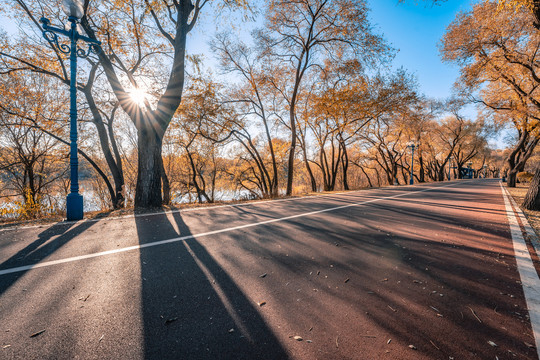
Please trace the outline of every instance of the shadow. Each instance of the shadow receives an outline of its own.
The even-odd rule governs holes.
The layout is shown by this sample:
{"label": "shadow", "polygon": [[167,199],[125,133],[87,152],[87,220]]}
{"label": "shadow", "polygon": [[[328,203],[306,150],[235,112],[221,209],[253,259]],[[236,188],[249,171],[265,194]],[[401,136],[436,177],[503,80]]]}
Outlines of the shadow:
{"label": "shadow", "polygon": [[[141,303],[144,329],[144,358],[149,359],[288,359],[288,355],[257,310],[257,305],[243,293],[233,280],[194,237],[186,240],[159,246],[141,249],[140,255],[142,290]],[[153,241],[191,235],[190,230],[183,220],[179,211],[175,213],[155,215],[151,218],[139,217],[135,219],[140,245]]]}
{"label": "shadow", "polygon": [[[252,228],[250,238],[237,236],[227,245],[235,250],[223,249],[224,266],[240,273],[250,271],[251,263],[238,256],[239,252],[258,259],[269,274],[281,274],[282,282],[269,284],[267,291],[280,295],[272,301],[287,314],[287,321],[314,328],[309,335],[316,344],[324,342],[320,358],[346,358],[345,348],[359,349],[363,346],[372,353],[364,358],[389,358],[412,359],[415,355],[408,355],[397,347],[415,344],[417,358],[447,359],[452,358],[471,358],[492,359],[497,357],[536,358],[535,349],[526,342],[533,343],[527,312],[505,214],[499,192],[475,196],[473,190],[433,190],[427,199],[392,199],[392,204],[373,203],[295,219]],[[309,306],[294,306],[300,296]],[[466,204],[443,203],[466,198]],[[380,347],[393,354],[375,353]],[[487,346],[489,340],[495,342],[499,347]],[[279,212],[277,205],[272,211]]]}
{"label": "shadow", "polygon": [[[36,264],[42,261],[50,256],[69,242],[95,224],[95,222],[90,222],[86,221],[74,227],[72,222],[60,222],[51,226],[39,234],[37,239],[16,253],[0,264],[0,270],[4,270]],[[0,295],[10,288],[11,286],[29,270],[25,270],[1,276],[0,277]]]}

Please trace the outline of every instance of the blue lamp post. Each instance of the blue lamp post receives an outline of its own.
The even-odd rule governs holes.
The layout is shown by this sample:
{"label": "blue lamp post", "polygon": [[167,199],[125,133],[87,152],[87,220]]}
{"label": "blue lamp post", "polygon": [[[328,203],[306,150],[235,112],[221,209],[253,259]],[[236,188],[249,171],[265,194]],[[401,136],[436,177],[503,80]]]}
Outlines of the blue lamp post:
{"label": "blue lamp post", "polygon": [[414,183],[414,152],[420,145],[419,143],[415,144],[414,142],[410,142],[408,146],[406,147],[411,149],[411,157],[412,155],[411,162],[410,181],[410,185],[413,185]]}
{"label": "blue lamp post", "polygon": [[[77,32],[77,26],[84,13],[83,6],[79,0],[63,0],[63,9],[67,16],[70,26],[68,30],[50,26],[50,21],[44,17],[40,19],[43,29],[43,35],[50,44],[61,52],[70,55],[70,169],[71,191],[66,200],[67,220],[81,220],[83,217],[83,197],[79,193],[78,171],[77,126],[77,91],[76,87],[77,57],[85,58],[89,56],[91,52],[97,54],[100,50],[100,42],[82,35]],[[64,35],[70,39],[70,46],[59,43],[57,34]],[[77,48],[77,42],[79,39],[90,44],[86,51],[82,49]]]}

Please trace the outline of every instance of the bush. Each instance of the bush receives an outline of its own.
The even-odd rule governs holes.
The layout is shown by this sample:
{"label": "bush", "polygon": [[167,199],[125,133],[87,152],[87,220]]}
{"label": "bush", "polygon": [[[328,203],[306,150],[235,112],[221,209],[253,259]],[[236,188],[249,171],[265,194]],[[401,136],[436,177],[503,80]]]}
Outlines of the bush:
{"label": "bush", "polygon": [[531,181],[534,175],[532,173],[528,172],[519,172],[517,175],[517,180],[521,183],[527,183]]}

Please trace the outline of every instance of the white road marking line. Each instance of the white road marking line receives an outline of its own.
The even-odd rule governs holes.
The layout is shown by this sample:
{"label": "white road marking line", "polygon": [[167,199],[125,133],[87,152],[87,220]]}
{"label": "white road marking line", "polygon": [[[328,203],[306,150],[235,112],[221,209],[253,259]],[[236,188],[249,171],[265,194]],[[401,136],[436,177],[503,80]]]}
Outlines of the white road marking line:
{"label": "white road marking line", "polygon": [[[212,205],[189,208],[184,209],[170,210],[150,213],[121,215],[112,217],[107,217],[88,219],[73,221],[65,221],[61,222],[62,225],[67,224],[72,224],[105,221],[124,219],[134,218],[149,217],[158,215],[209,210],[224,208],[231,208],[270,203],[277,202],[317,198],[329,198],[336,195],[345,195],[360,192],[378,189],[365,189],[327,194],[314,195],[268,200],[264,199],[260,200],[255,200],[242,203],[218,205]],[[47,224],[43,224],[23,226],[17,226],[0,228],[0,232],[14,230],[22,230],[56,225],[58,223],[51,223]]]}
{"label": "white road marking line", "polygon": [[453,183],[442,186],[431,187],[421,190],[403,193],[391,196],[373,199],[356,203],[339,206],[310,212],[293,215],[281,218],[274,219],[253,223],[212,231],[192,235],[184,236],[137,245],[112,250],[55,260],[17,267],[0,270],[0,276],[50,266],[93,258],[146,248],[183,241],[190,239],[203,237],[253,227],[274,223],[281,222],[289,220],[342,209],[364,205],[370,203],[411,195],[457,185],[461,183]]}
{"label": "white road marking line", "polygon": [[540,241],[537,235],[534,230],[529,223],[526,217],[514,200],[511,195],[509,198],[522,224],[525,229],[527,235],[533,247],[536,252],[537,256],[540,256]]}
{"label": "white road marking line", "polygon": [[[162,211],[162,212],[135,214],[130,214],[111,217],[107,217],[81,220],[75,221],[63,221],[60,223],[56,223],[40,224],[24,226],[15,226],[0,228],[0,233],[5,231],[22,230],[37,228],[42,228],[51,227],[57,224],[65,225],[66,224],[73,224],[90,222],[108,221],[124,219],[147,217],[158,215],[209,210],[224,208],[231,208],[256,205],[276,202],[300,200],[318,198],[331,198],[332,196],[347,195],[368,191],[390,189],[396,188],[398,190],[404,189],[420,185],[391,186],[378,188],[347,191],[336,193],[315,195],[269,200],[256,200],[235,204],[213,205],[182,209]],[[444,186],[449,186],[457,184],[457,182],[452,181],[452,183]],[[471,180],[461,180],[461,183]]]}
{"label": "white road marking line", "polygon": [[513,211],[509,199],[510,195],[501,183],[500,185],[502,190],[507,216],[509,223],[511,235],[513,243],[516,261],[529,313],[529,316],[536,344],[537,354],[540,359],[540,278],[539,278],[531,258],[525,241],[523,237],[521,228]]}

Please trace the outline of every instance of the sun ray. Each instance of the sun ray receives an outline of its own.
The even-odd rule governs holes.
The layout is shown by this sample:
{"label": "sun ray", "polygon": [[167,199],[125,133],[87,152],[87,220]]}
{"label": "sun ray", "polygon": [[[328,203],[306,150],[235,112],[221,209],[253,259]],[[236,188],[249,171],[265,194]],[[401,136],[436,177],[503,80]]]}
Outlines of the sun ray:
{"label": "sun ray", "polygon": [[139,88],[134,88],[130,90],[129,89],[129,94],[132,100],[136,105],[140,107],[144,107],[145,106],[145,102],[147,98],[147,94],[146,93],[142,88],[138,87]]}

